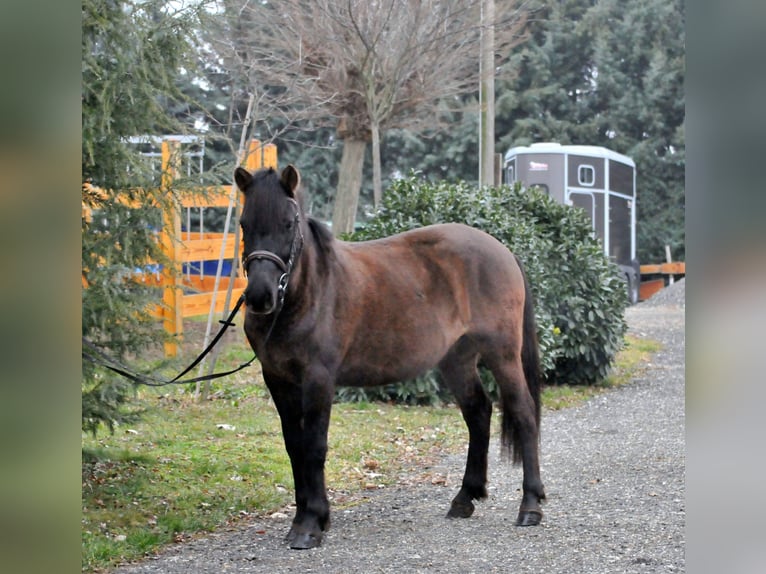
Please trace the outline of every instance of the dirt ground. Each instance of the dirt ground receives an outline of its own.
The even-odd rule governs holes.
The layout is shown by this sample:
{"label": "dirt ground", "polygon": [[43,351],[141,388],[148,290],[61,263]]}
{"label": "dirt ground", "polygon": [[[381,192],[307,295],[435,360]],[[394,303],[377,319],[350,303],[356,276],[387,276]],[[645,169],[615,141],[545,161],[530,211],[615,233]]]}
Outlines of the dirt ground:
{"label": "dirt ground", "polygon": [[684,351],[685,347],[684,284],[683,280],[625,312],[631,333],[659,341],[662,345],[631,383],[572,408],[544,413],[541,425],[541,467],[548,496],[542,525],[526,529],[513,526],[520,498],[521,470],[500,460],[498,442],[494,441],[490,452],[489,497],[468,520],[446,520],[445,514],[462,478],[464,456],[445,456],[435,468],[449,478],[444,484],[420,484],[392,487],[373,492],[358,505],[333,512],[332,526],[320,548],[308,551],[291,551],[283,541],[291,516],[281,512],[233,530],[217,532],[206,538],[175,546],[140,563],[117,568],[118,574],[181,573],[365,572],[428,573],[545,572],[636,573],[685,571],[685,474]]}

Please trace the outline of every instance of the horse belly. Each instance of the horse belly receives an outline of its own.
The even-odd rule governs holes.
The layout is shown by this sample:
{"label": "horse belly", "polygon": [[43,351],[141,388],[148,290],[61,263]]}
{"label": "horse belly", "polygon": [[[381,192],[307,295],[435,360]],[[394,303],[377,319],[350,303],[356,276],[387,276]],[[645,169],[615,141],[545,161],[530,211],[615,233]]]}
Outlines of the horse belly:
{"label": "horse belly", "polygon": [[336,383],[341,386],[368,387],[400,382],[412,379],[424,374],[436,365],[436,362],[424,361],[408,361],[404,362],[396,362],[389,364],[363,364],[355,363],[342,366]]}
{"label": "horse belly", "polygon": [[436,366],[459,337],[459,333],[452,334],[453,329],[444,326],[420,325],[419,328],[404,330],[392,330],[382,333],[368,333],[348,350],[339,371],[338,384],[342,386],[373,386],[398,382],[418,377]]}

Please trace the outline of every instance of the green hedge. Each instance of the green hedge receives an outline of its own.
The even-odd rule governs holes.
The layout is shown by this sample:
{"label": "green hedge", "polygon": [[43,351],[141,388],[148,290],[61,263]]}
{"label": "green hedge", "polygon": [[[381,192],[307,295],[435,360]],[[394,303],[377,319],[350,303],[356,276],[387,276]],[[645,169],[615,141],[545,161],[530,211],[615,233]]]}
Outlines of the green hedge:
{"label": "green hedge", "polygon": [[[381,209],[363,228],[345,238],[358,241],[383,237],[414,228],[442,222],[461,222],[488,232],[504,243],[523,260],[534,295],[542,365],[547,384],[595,384],[605,377],[616,352],[621,348],[625,331],[624,310],[627,304],[626,292],[617,267],[606,259],[599,243],[593,236],[589,220],[582,210],[558,204],[535,189],[525,190],[520,185],[481,188],[465,183],[429,183],[412,174],[407,178],[398,180],[386,191]],[[433,372],[415,380],[374,389],[339,389],[339,400],[389,400],[408,403],[435,403],[445,399]],[[490,393],[495,394],[494,381],[487,371],[482,374]]]}

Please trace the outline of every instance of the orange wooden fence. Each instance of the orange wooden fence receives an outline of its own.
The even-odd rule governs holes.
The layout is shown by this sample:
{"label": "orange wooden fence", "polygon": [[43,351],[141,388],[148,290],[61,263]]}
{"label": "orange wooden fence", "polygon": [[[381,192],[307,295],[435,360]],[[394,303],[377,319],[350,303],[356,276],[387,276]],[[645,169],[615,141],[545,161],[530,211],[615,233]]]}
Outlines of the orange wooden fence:
{"label": "orange wooden fence", "polygon": [[[215,292],[215,277],[199,274],[183,273],[183,263],[219,261],[223,245],[223,259],[234,261],[238,269],[232,289],[231,301],[236,302],[246,285],[239,263],[240,248],[234,244],[234,231],[230,232],[224,243],[223,233],[182,231],[182,214],[184,209],[193,208],[228,207],[232,195],[235,202],[239,202],[239,192],[234,186],[213,186],[202,190],[176,191],[173,195],[177,200],[163,211],[163,228],[159,236],[159,241],[168,262],[159,277],[144,273],[139,280],[163,287],[162,305],[157,305],[152,313],[163,321],[164,328],[175,339],[165,344],[165,356],[176,356],[179,351],[178,345],[183,337],[183,318],[208,314],[215,299],[214,313],[221,313],[224,309],[230,278],[221,276]],[[162,142],[161,152],[162,166],[161,193],[169,196],[179,172],[179,142],[170,138]],[[277,167],[277,149],[275,144],[263,144],[257,140],[251,140],[244,165],[250,171],[264,167]],[[106,196],[104,191],[87,183],[83,187],[83,196],[90,194],[103,200]],[[83,219],[91,220],[91,207],[83,200]],[[87,286],[83,279],[83,288]]]}
{"label": "orange wooden fence", "polygon": [[[206,314],[215,300],[214,313],[223,312],[230,279],[222,276],[219,281],[218,292],[214,291],[215,276],[183,275],[183,263],[212,261],[218,261],[224,241],[223,233],[207,233],[181,232],[181,220],[182,210],[188,208],[228,207],[231,195],[238,201],[239,192],[235,187],[220,186],[208,188],[206,195],[187,193],[177,194],[180,199],[174,209],[165,210],[163,217],[164,224],[160,239],[163,250],[171,264],[164,266],[161,281],[163,288],[163,305],[157,308],[156,315],[162,318],[165,330],[179,342],[183,336],[183,318]],[[263,145],[259,140],[251,140],[244,165],[250,171],[264,167],[277,167],[277,148],[273,143]],[[170,140],[162,142],[162,191],[169,191],[177,174],[178,143]],[[226,240],[223,257],[238,264],[239,246],[234,246],[234,234],[232,230]],[[247,284],[239,269],[235,278],[231,296],[232,303],[238,299]],[[178,342],[165,343],[165,356],[176,356],[178,352]],[[196,293],[184,293],[184,289],[200,291]]]}
{"label": "orange wooden fence", "polygon": [[640,266],[641,279],[639,296],[639,300],[643,301],[649,298],[657,292],[667,286],[670,279],[679,276],[685,276],[685,262],[668,262],[660,264],[646,264]]}

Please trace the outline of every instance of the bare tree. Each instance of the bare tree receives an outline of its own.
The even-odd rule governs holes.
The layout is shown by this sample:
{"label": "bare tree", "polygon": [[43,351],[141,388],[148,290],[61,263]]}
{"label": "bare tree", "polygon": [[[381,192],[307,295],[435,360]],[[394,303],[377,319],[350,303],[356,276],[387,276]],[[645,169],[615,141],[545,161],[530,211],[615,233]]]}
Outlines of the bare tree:
{"label": "bare tree", "polygon": [[352,230],[357,208],[365,150],[370,141],[373,146],[374,203],[378,205],[382,196],[380,148],[381,131],[398,126],[416,130],[438,126],[440,105],[459,106],[463,94],[476,92],[479,72],[479,45],[482,26],[493,26],[496,61],[502,59],[520,39],[525,19],[522,0],[496,0],[496,18],[481,20],[481,0],[284,0],[270,3],[242,0],[224,0],[230,14],[236,11],[239,21],[230,39],[232,51],[245,66],[252,81],[263,87],[260,92],[272,99],[270,108],[282,110],[286,117],[313,117],[333,121],[344,144],[333,216],[333,230],[338,233]]}

